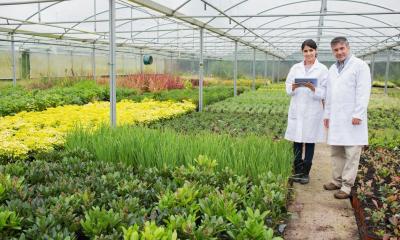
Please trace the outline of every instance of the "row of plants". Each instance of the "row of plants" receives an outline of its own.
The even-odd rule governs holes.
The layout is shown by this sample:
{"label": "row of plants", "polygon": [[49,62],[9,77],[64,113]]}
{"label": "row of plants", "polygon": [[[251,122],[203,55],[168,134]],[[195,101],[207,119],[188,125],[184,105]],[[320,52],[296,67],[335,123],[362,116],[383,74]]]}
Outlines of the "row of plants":
{"label": "row of plants", "polygon": [[[181,89],[185,87],[185,82],[178,76],[167,74],[154,74],[146,73],[142,74],[131,74],[122,76],[118,76],[116,81],[117,87],[136,89],[145,92],[155,92],[163,90],[177,89]],[[109,83],[109,77],[102,77],[96,80],[99,84],[108,85]]]}
{"label": "row of plants", "polygon": [[107,96],[106,89],[97,87],[93,82],[85,81],[77,84],[71,87],[58,87],[45,90],[41,90],[37,89],[33,90],[28,90],[22,87],[14,87],[4,88],[0,90],[0,116],[11,115],[15,114],[21,111],[42,111],[49,107],[54,107],[69,104],[75,104],[79,105],[98,100],[104,100]]}
{"label": "row of plants", "polygon": [[362,154],[359,171],[356,182],[355,191],[363,209],[365,233],[375,239],[386,239],[395,240],[400,238],[400,153],[399,149],[390,151],[382,148],[369,149]]}
{"label": "row of plants", "polygon": [[[162,91],[153,93],[145,93],[139,96],[141,98],[145,97],[150,98],[161,101],[170,100],[178,101],[189,100],[193,102],[197,105],[199,98],[199,91],[197,87],[192,89],[178,89],[166,91]],[[207,105],[218,102],[233,96],[233,87],[215,86],[211,86],[209,87],[203,88],[203,104]],[[237,91],[239,95],[243,93],[249,89],[245,87],[238,87]]]}
{"label": "row of plants", "polygon": [[[398,98],[384,95],[383,91],[379,89],[373,89],[368,112],[369,122],[369,127],[370,145],[362,154],[358,174],[355,185],[353,189],[354,194],[353,204],[355,207],[359,225],[362,234],[370,239],[377,239],[396,240],[400,238],[400,151],[400,109],[398,103]],[[391,89],[391,93],[398,94],[398,89]]]}
{"label": "row of plants", "polygon": [[[64,87],[57,87],[44,90],[33,89],[32,91],[22,87],[10,87],[0,89],[0,116],[13,115],[21,111],[42,111],[50,107],[53,107],[72,104],[80,105],[95,101],[109,101],[109,91],[108,87],[98,85],[93,81],[81,81],[72,86]],[[117,88],[117,101],[124,99],[129,99],[135,101],[140,101],[146,98],[152,98],[159,101],[172,100],[177,101],[190,100],[197,104],[199,99],[198,88],[188,89],[164,91],[150,93],[141,93],[134,89],[122,88]],[[204,104],[207,105],[224,99],[233,96],[233,88],[216,86],[204,88]],[[239,94],[247,89],[242,87],[237,90]]]}
{"label": "row of plants", "polygon": [[[382,90],[373,89],[369,106],[368,113],[368,120],[370,136],[370,145],[373,147],[380,147],[390,149],[394,149],[400,147],[400,113],[399,98],[388,95],[385,95]],[[392,94],[400,93],[398,89],[393,89]]]}
{"label": "row of plants", "polygon": [[148,125],[147,127],[159,129],[166,128],[173,129],[178,132],[184,133],[203,132],[212,132],[218,134],[228,134],[232,136],[242,136],[250,134],[265,136],[269,136],[274,139],[280,139],[284,134],[287,120],[279,114],[252,114],[237,112],[209,112],[194,112],[176,118],[158,121]]}
{"label": "row of plants", "polygon": [[249,91],[245,93],[238,97],[228,99],[209,106],[206,109],[206,111],[217,112],[228,112],[241,113],[258,114],[279,115],[283,118],[287,114],[287,110],[290,99],[282,89],[261,88],[256,91]]}
{"label": "row of plants", "polygon": [[[203,85],[206,86],[220,86],[233,87],[234,83],[232,78],[228,79],[229,78],[222,78],[215,76],[211,76],[209,77],[205,76],[204,78]],[[252,86],[253,80],[248,78],[238,78],[235,84],[239,87],[250,87]],[[191,82],[193,86],[198,86],[199,80],[199,79],[198,75],[181,75],[181,78],[185,81],[189,81]],[[270,79],[262,78],[256,78],[255,83],[255,85],[256,89],[267,86],[267,85],[271,84],[271,80]]]}
{"label": "row of plants", "polygon": [[150,129],[137,126],[122,126],[117,128],[102,127],[95,131],[90,131],[83,129],[78,129],[70,133],[66,138],[65,149],[73,149],[79,147],[85,148],[98,159],[108,162],[124,163],[136,166],[140,165],[144,167],[172,167],[191,164],[198,155],[206,155],[216,160],[218,164],[218,170],[222,170],[226,167],[230,168],[236,173],[251,176],[255,176],[261,173],[270,171],[275,174],[281,174],[283,178],[288,178],[291,173],[291,167],[292,155],[288,141],[275,141],[268,136],[260,136],[252,135],[237,137],[230,136],[225,134],[220,134],[193,132],[186,134],[182,134],[169,129]]}
{"label": "row of plants", "polygon": [[[377,87],[381,88],[385,87],[385,81],[373,81],[372,85],[373,87]],[[393,83],[389,81],[388,81],[386,85],[387,85],[388,88],[393,88],[397,86]]]}
{"label": "row of plants", "polygon": [[[94,102],[82,106],[74,105],[68,105],[51,108],[41,112],[21,112],[13,116],[0,117],[0,160],[7,161],[21,159],[25,159],[35,153],[42,152],[47,152],[63,145],[65,134],[78,125],[86,129],[91,129],[109,122],[110,102]],[[118,124],[129,124],[146,123],[165,118],[169,118],[189,112],[194,111],[196,106],[192,103],[187,101],[181,102],[146,100],[139,102],[134,102],[127,99],[117,103],[117,118]]]}
{"label": "row of plants", "polygon": [[40,155],[36,160],[29,162],[16,162],[0,165],[0,239],[166,239],[246,239],[279,240],[281,225],[286,217],[287,180],[270,172],[251,177],[236,174],[228,168],[216,171],[217,162],[205,156],[199,156],[193,164],[174,168],[147,168],[119,163],[111,163],[100,161],[90,153],[82,148]]}
{"label": "row of plants", "polygon": [[[209,85],[216,85],[221,86],[219,85],[228,86],[233,86],[233,79],[227,80],[212,78],[210,79],[205,79],[205,83]],[[236,86],[251,87],[253,83],[253,80],[251,79],[238,79],[236,83],[238,85]],[[261,87],[265,86],[271,83],[271,81],[267,79],[256,79],[255,82],[255,86],[257,89]]]}
{"label": "row of plants", "polygon": [[273,139],[281,139],[286,128],[286,119],[288,102],[288,98],[285,94],[280,85],[272,85],[265,88],[260,88],[256,91],[248,91],[237,97],[232,97],[216,103],[207,106],[203,112],[195,112],[182,116],[178,118],[160,121],[149,124],[149,127],[158,129],[169,128],[182,133],[210,132],[220,134],[227,134],[233,136],[257,135],[262,136],[267,136]]}

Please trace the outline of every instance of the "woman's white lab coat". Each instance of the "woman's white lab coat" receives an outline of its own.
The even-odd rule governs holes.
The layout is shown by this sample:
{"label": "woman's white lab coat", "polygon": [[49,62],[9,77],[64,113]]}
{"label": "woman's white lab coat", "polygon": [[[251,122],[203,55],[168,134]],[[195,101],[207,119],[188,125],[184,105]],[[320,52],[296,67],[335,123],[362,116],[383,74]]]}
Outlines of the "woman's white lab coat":
{"label": "woman's white lab coat", "polygon": [[[323,115],[324,113],[322,101],[325,97],[326,87],[326,80],[328,73],[327,67],[316,60],[315,61],[311,68],[306,72],[305,66],[303,61],[292,66],[286,80],[286,92],[291,98],[288,114],[288,123],[285,135],[285,139],[296,142],[307,143],[311,143],[324,142],[325,138],[324,136]],[[315,88],[315,93],[306,87],[300,87],[292,91],[292,85],[296,78],[317,78],[317,85]]]}
{"label": "woman's white lab coat", "polygon": [[[351,56],[349,60],[345,65],[343,70],[339,73],[336,64],[330,66],[327,84],[327,93],[326,106],[324,118],[329,119],[329,125],[327,143],[331,145],[349,146],[352,145],[368,145],[368,139],[367,110],[371,89],[371,79],[370,70],[367,64],[357,57]],[[361,119],[361,125],[352,125],[352,118]]]}

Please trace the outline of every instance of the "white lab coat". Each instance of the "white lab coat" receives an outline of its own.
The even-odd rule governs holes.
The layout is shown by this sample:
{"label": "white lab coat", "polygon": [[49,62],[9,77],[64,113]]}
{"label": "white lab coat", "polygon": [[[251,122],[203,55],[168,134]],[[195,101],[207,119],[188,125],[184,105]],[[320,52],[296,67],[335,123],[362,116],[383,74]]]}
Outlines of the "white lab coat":
{"label": "white lab coat", "polygon": [[[329,120],[329,125],[327,143],[330,145],[344,146],[363,145],[368,145],[368,130],[367,109],[369,101],[371,89],[371,79],[370,70],[367,64],[363,61],[355,56],[351,56],[349,60],[345,65],[340,74],[335,63],[330,68],[327,83],[327,93],[326,106],[324,114],[324,118]],[[361,125],[352,125],[352,118],[356,118],[361,119]]]}
{"label": "white lab coat", "polygon": [[[323,109],[322,101],[325,97],[326,87],[326,81],[328,73],[327,67],[316,60],[307,73],[303,61],[292,66],[286,80],[286,92],[291,98],[288,115],[288,123],[285,135],[285,139],[296,142],[307,143],[311,143],[324,142],[325,138],[324,136],[323,117],[324,110]],[[292,85],[296,78],[318,78],[317,85],[315,88],[315,93],[306,87],[300,87],[292,91]]]}

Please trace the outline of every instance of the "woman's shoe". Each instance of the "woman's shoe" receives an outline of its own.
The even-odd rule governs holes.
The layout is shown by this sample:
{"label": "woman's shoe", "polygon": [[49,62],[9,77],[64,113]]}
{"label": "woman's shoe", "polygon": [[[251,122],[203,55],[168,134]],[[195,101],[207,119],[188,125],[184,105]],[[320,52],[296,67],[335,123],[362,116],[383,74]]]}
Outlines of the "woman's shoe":
{"label": "woman's shoe", "polygon": [[302,172],[298,173],[295,172],[292,176],[292,178],[298,178],[302,177],[303,173]]}
{"label": "woman's shoe", "polygon": [[308,184],[309,182],[309,175],[304,175],[300,178],[299,183],[302,184]]}
{"label": "woman's shoe", "polygon": [[294,175],[290,178],[295,182],[300,183],[302,178],[303,178],[303,173],[299,173]]}

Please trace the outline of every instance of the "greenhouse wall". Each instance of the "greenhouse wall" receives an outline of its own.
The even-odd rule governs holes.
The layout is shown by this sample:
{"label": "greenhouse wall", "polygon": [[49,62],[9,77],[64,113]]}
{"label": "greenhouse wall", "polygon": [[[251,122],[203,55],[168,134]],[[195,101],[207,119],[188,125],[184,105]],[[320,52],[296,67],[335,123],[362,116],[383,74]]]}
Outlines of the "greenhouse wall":
{"label": "greenhouse wall", "polygon": [[[74,77],[91,76],[93,75],[92,66],[92,54],[72,53],[64,52],[60,53],[44,52],[38,52],[30,51],[29,54],[21,54],[21,52],[16,52],[16,70],[18,79],[24,78],[28,75],[30,78],[55,77]],[[117,54],[117,71],[118,75],[132,74],[140,72],[140,64],[141,60],[139,55]],[[12,67],[11,52],[9,51],[0,50],[0,79],[12,79]],[[152,64],[143,66],[143,71],[147,73],[166,73],[166,65],[171,66],[168,59],[156,55],[152,55],[154,60]],[[108,75],[108,55],[102,54],[96,54],[95,60],[96,62],[96,76]],[[28,69],[29,74],[25,73]]]}
{"label": "greenhouse wall", "polygon": [[[16,51],[16,70],[18,79],[29,77],[31,78],[54,77],[92,77],[92,56],[90,51],[85,53],[70,51],[26,51]],[[154,60],[152,65],[143,65],[143,71],[146,73],[161,73],[178,75],[183,74],[197,75],[199,63],[197,59],[176,59],[152,54]],[[205,76],[213,76],[228,79],[233,79],[233,62],[230,60],[224,60],[204,59],[204,70]],[[140,55],[123,53],[117,55],[117,71],[118,75],[134,74],[140,72]],[[0,79],[12,79],[12,73],[11,52],[1,48],[0,53]],[[96,62],[96,75],[101,76],[108,75],[108,55],[103,53],[97,53],[95,58]],[[252,79],[252,60],[242,59],[238,61],[238,78]],[[396,61],[390,63],[389,79],[400,86],[400,62]],[[375,62],[374,80],[384,80],[386,66],[386,62]],[[285,78],[291,66],[298,61],[282,61],[280,65],[280,80]],[[256,60],[256,74],[257,78],[264,78],[265,74],[265,60]],[[267,59],[267,77],[272,78],[272,65],[273,61]],[[328,67],[334,62],[321,62]],[[277,62],[275,65],[275,73],[277,70]]]}

